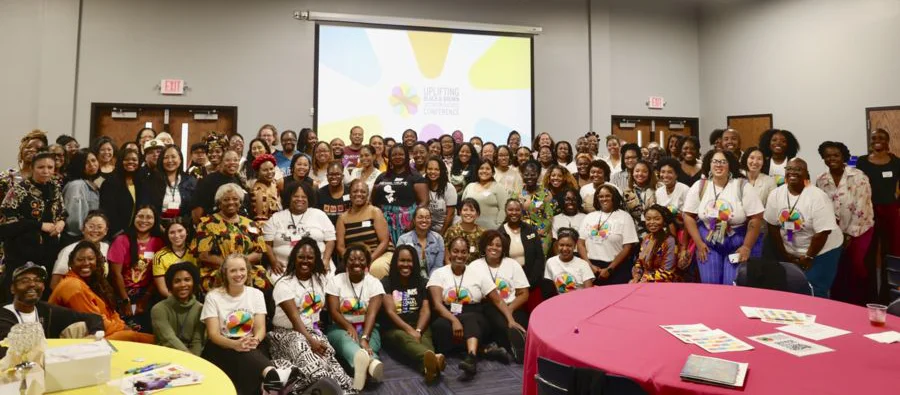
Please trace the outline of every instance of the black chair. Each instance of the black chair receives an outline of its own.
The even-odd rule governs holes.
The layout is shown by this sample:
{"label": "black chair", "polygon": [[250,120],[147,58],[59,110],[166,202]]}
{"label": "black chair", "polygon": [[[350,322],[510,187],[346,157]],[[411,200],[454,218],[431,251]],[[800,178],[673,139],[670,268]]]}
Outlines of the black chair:
{"label": "black chair", "polygon": [[887,313],[896,316],[900,316],[900,300],[896,300],[893,302],[888,306]]}
{"label": "black chair", "polygon": [[900,298],[900,282],[900,257],[889,255],[885,255],[884,262],[886,269],[886,277],[888,285],[890,288],[890,300],[893,301]]}
{"label": "black chair", "polygon": [[541,357],[538,357],[538,373],[535,377],[539,395],[588,394],[635,395],[645,395],[646,393],[637,383],[626,377],[609,374],[596,369],[576,368]]}
{"label": "black chair", "polygon": [[[797,266],[788,262],[777,262],[781,267],[784,272],[784,285],[775,289],[782,291],[806,295],[813,296],[813,290],[806,277],[804,272]],[[748,276],[747,272],[748,268],[748,264],[742,264],[738,269],[734,284],[740,286],[747,286],[754,287],[754,284],[749,284]],[[774,263],[770,261],[766,261],[760,260],[752,264],[769,265]],[[758,287],[762,289],[767,287]]]}

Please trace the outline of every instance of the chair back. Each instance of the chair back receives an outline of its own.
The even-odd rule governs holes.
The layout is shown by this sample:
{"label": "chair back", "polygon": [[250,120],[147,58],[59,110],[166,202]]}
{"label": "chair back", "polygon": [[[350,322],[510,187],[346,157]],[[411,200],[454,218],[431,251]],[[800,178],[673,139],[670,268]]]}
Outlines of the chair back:
{"label": "chair back", "polygon": [[606,379],[605,392],[603,393],[621,395],[646,395],[647,393],[642,387],[632,380],[626,377],[607,374]]}
{"label": "chair back", "polygon": [[573,367],[542,357],[538,357],[538,382],[544,381],[567,392],[573,386],[575,379],[575,370]]}
{"label": "chair back", "polygon": [[787,287],[784,291],[812,296],[814,296],[813,288],[808,281],[803,271],[795,264],[788,262],[779,262],[782,267],[784,268],[786,276]]}
{"label": "chair back", "polygon": [[893,302],[888,306],[887,313],[896,316],[900,316],[900,300],[896,300]]}

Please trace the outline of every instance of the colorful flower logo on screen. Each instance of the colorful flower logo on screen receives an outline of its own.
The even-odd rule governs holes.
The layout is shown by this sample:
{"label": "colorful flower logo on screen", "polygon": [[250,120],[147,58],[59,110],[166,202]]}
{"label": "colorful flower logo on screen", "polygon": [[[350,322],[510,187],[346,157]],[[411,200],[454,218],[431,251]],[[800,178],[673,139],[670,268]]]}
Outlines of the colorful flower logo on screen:
{"label": "colorful flower logo on screen", "polygon": [[453,288],[449,289],[445,298],[445,300],[448,304],[451,303],[469,304],[472,303],[472,299],[470,293],[468,289],[464,287],[459,287],[459,292],[457,295],[457,290]]}
{"label": "colorful flower logo on screen", "polygon": [[730,203],[726,201],[722,200],[718,200],[709,203],[707,207],[707,218],[711,220],[728,221],[732,217],[733,213],[733,209]]}
{"label": "colorful flower logo on screen", "polygon": [[599,239],[605,240],[609,236],[610,230],[610,224],[606,222],[596,225],[592,227],[590,232],[592,237],[601,238]]}
{"label": "colorful flower logo on screen", "polygon": [[570,274],[566,273],[562,273],[556,277],[554,281],[556,287],[559,293],[564,293],[572,291],[576,289],[576,283],[574,279]]}
{"label": "colorful flower logo on screen", "polygon": [[366,315],[366,304],[364,301],[358,300],[355,298],[348,298],[342,300],[340,306],[340,310],[342,314],[347,315]]}
{"label": "colorful flower logo on screen", "polygon": [[295,300],[302,314],[306,316],[311,316],[315,313],[321,311],[324,306],[324,303],[321,295],[317,294],[311,297],[309,293],[305,293],[302,298],[298,297]]}
{"label": "colorful flower logo on screen", "polygon": [[512,288],[509,283],[509,282],[502,278],[498,276],[495,280],[495,284],[499,294],[501,300],[506,300],[510,296],[512,292]]}
{"label": "colorful flower logo on screen", "polygon": [[418,113],[418,107],[421,102],[421,98],[417,94],[416,90],[407,84],[402,84],[392,89],[389,99],[390,104],[393,108],[395,113],[404,118],[407,118]]}
{"label": "colorful flower logo on screen", "polygon": [[244,310],[236,310],[227,315],[224,321],[225,330],[228,337],[242,337],[252,332],[253,326],[253,315],[251,312]]}
{"label": "colorful flower logo on screen", "polygon": [[790,211],[787,209],[783,209],[779,216],[779,222],[782,224],[789,223],[793,223],[793,230],[789,226],[786,228],[782,227],[784,229],[799,231],[802,227],[805,221],[799,211],[796,210]]}

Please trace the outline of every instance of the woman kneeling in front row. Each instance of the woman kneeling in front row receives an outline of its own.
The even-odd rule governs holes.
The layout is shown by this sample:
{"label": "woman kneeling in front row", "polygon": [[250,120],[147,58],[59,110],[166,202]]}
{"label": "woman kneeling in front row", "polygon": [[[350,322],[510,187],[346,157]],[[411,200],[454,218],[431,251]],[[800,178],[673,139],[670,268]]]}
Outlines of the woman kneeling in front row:
{"label": "woman kneeling in front row", "polygon": [[496,290],[496,286],[487,273],[481,270],[467,270],[467,259],[470,247],[468,241],[463,237],[457,237],[450,241],[450,265],[439,268],[432,273],[427,285],[435,311],[438,316],[432,324],[434,339],[437,351],[444,352],[450,351],[464,343],[467,356],[458,366],[469,379],[477,373],[477,352],[479,348],[479,341],[486,339],[490,332],[488,322],[484,315],[481,302],[485,298],[491,301],[506,319],[508,327],[524,332],[524,328],[515,321],[509,309]]}

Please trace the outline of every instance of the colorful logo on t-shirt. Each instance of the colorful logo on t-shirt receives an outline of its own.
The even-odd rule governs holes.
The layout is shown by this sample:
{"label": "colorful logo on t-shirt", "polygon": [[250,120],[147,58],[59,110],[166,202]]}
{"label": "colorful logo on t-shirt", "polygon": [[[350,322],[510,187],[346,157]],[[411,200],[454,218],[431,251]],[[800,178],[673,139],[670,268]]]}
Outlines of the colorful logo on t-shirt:
{"label": "colorful logo on t-shirt", "polygon": [[495,284],[498,292],[500,296],[501,300],[506,300],[510,296],[512,292],[512,288],[508,281],[498,276],[495,279]]}
{"label": "colorful logo on t-shirt", "polygon": [[459,292],[454,288],[449,289],[445,297],[445,302],[448,304],[453,303],[468,304],[472,303],[472,300],[470,292],[467,288],[463,287],[459,287]]}
{"label": "colorful logo on t-shirt", "polygon": [[342,300],[340,306],[340,310],[342,314],[347,315],[366,315],[366,304],[364,301],[358,300],[355,298],[348,298]]}
{"label": "colorful logo on t-shirt", "polygon": [[559,293],[564,293],[575,290],[577,286],[573,276],[567,273],[562,273],[555,277],[554,283]]}
{"label": "colorful logo on t-shirt", "polygon": [[707,206],[706,214],[706,218],[710,220],[726,221],[730,220],[733,215],[733,209],[731,205],[728,201],[722,200],[717,200],[715,201],[711,201]]}
{"label": "colorful logo on t-shirt", "polygon": [[410,289],[405,291],[395,290],[392,293],[392,298],[394,302],[397,314],[404,314],[416,311],[419,309],[418,302],[415,297],[416,289]]}
{"label": "colorful logo on t-shirt", "polygon": [[591,227],[590,233],[592,237],[595,237],[604,240],[609,236],[610,230],[610,225],[608,222],[604,222],[601,224],[595,225]]}
{"label": "colorful logo on t-shirt", "polygon": [[672,204],[668,204],[666,207],[671,213],[677,215],[679,211],[678,207]]}
{"label": "colorful logo on t-shirt", "polygon": [[784,184],[785,182],[785,177],[784,175],[776,174],[774,176],[775,183],[776,181],[776,186],[780,186]]}
{"label": "colorful logo on t-shirt", "polygon": [[246,310],[236,310],[228,314],[225,318],[224,323],[226,334],[227,336],[236,338],[245,336],[246,335],[252,333],[253,325],[253,314]]}
{"label": "colorful logo on t-shirt", "polygon": [[[802,227],[805,221],[801,213],[796,210],[790,211],[787,209],[783,209],[779,216],[779,221],[782,225],[783,229],[788,230],[799,231]],[[793,226],[789,225],[785,226],[784,224],[793,224]]]}
{"label": "colorful logo on t-shirt", "polygon": [[297,304],[301,313],[306,316],[309,317],[317,312],[321,311],[324,306],[324,302],[320,294],[315,294],[312,296],[308,293],[306,293],[301,297],[294,298]]}

